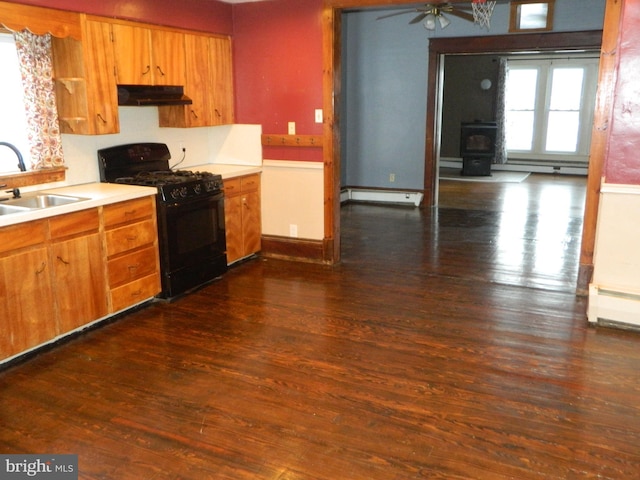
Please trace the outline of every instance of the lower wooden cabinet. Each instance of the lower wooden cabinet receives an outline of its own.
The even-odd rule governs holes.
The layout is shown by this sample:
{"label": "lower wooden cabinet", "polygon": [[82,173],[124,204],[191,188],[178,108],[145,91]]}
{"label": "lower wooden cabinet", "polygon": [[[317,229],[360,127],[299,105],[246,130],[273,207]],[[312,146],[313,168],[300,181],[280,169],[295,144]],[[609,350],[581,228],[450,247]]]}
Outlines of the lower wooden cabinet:
{"label": "lower wooden cabinet", "polygon": [[54,302],[47,247],[39,246],[0,259],[0,360],[30,349],[47,341],[56,336],[58,331],[54,313]]}
{"label": "lower wooden cabinet", "polygon": [[225,220],[227,255],[227,260],[229,264],[260,251],[261,247],[261,212],[260,189],[260,174],[253,174],[224,180],[225,200]]}
{"label": "lower wooden cabinet", "polygon": [[157,243],[155,201],[153,196],[0,228],[0,361],[27,351],[108,315],[120,311],[151,298],[160,291],[160,273]]}
{"label": "lower wooden cabinet", "polygon": [[99,209],[89,209],[74,213],[53,217],[49,220],[50,242],[50,262],[52,266],[59,334],[73,330],[108,314],[105,268],[102,253],[102,243],[99,231]]}
{"label": "lower wooden cabinet", "polygon": [[102,242],[99,229],[99,211],[95,208],[0,229],[0,242],[4,247],[0,252],[0,291],[2,299],[0,303],[0,359],[7,358],[35,347],[108,314],[105,268],[102,251]]}
{"label": "lower wooden cabinet", "polygon": [[108,275],[108,286],[112,313],[119,311],[141,302],[159,293],[161,289],[159,261],[157,242],[157,224],[154,197],[147,197],[105,206],[103,212]]}

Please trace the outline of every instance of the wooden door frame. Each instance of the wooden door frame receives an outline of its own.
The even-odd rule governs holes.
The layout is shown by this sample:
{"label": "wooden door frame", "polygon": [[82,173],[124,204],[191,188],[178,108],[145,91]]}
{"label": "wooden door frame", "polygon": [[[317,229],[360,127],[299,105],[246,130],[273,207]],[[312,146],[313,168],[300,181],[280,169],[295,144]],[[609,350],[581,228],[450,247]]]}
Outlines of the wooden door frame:
{"label": "wooden door frame", "polygon": [[[323,151],[324,171],[324,226],[323,257],[324,263],[335,264],[340,262],[340,120],[337,110],[341,100],[341,14],[344,9],[391,6],[416,3],[410,0],[323,0],[322,15],[323,45],[323,71],[324,147]],[[604,28],[600,35],[600,43],[590,46],[601,50],[600,72],[590,156],[577,291],[580,295],[586,293],[593,270],[593,256],[600,185],[607,145],[608,127],[612,112],[617,66],[616,49],[620,31],[619,27],[624,0],[606,0]],[[433,205],[437,194],[437,175],[436,169],[437,147],[437,113],[438,76],[441,54],[457,45],[452,39],[440,39],[442,46],[432,47],[433,38],[430,42],[425,166],[425,198],[429,206]],[[523,34],[498,36],[503,42],[506,36],[515,43],[536,40],[544,42],[558,35],[570,38],[567,34]],[[484,48],[483,53],[489,53],[487,43],[492,37],[474,37],[475,48]],[[593,44],[593,32],[578,32],[587,36],[582,41]],[[469,0],[449,0],[450,3],[467,3]]]}

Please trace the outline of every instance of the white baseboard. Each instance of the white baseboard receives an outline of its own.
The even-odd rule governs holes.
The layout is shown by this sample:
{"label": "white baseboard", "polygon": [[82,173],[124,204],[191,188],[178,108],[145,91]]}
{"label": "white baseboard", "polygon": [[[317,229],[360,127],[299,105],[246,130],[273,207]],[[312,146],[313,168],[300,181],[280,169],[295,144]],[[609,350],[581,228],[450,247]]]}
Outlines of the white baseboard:
{"label": "white baseboard", "polygon": [[[560,164],[552,165],[546,165],[522,163],[509,163],[505,164],[492,164],[490,169],[498,171],[512,171],[538,173],[562,174],[569,175],[582,175],[586,176],[588,172],[588,166],[570,165],[564,165]],[[449,168],[457,168],[462,169],[462,158],[447,157],[440,159],[439,166]]]}
{"label": "white baseboard", "polygon": [[418,207],[422,201],[424,196],[422,192],[408,191],[378,190],[374,189],[358,188],[346,188],[341,191],[340,202],[355,201],[381,203],[406,204],[412,204]]}

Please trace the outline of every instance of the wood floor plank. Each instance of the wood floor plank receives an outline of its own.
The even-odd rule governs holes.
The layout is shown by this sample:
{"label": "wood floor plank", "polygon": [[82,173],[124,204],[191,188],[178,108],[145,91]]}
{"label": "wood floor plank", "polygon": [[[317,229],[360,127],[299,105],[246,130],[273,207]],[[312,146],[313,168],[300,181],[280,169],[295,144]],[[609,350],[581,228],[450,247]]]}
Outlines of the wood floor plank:
{"label": "wood floor plank", "polygon": [[588,327],[586,320],[586,300],[575,295],[585,181],[580,178],[532,175],[522,184],[484,184],[468,182],[441,182],[439,208],[419,209],[403,206],[349,204],[342,207],[343,262],[335,267],[258,258],[234,267],[221,279],[174,303],[157,302],[0,372],[0,453],[78,453],[81,480],[169,479],[352,480],[459,479],[637,479],[640,473],[640,336],[634,332]]}

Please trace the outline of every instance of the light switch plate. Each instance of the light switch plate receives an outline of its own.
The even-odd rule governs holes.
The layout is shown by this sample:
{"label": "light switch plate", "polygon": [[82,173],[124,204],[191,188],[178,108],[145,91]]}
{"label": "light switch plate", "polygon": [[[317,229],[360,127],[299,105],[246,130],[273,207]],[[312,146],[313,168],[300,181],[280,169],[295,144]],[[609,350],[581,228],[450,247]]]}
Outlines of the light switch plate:
{"label": "light switch plate", "polygon": [[315,112],[315,122],[318,123],[323,123],[323,110],[321,109],[316,109]]}
{"label": "light switch plate", "polygon": [[291,135],[295,135],[296,133],[296,127],[295,122],[288,122],[288,134]]}

